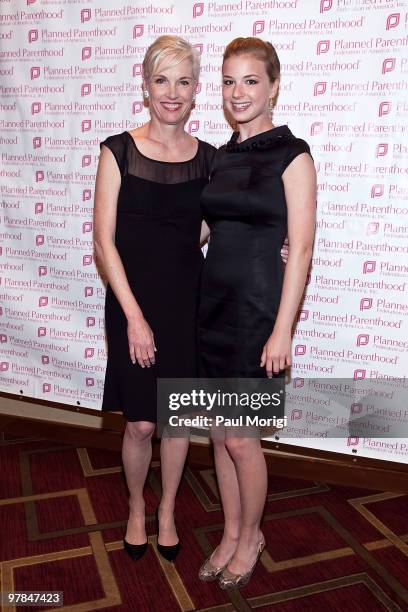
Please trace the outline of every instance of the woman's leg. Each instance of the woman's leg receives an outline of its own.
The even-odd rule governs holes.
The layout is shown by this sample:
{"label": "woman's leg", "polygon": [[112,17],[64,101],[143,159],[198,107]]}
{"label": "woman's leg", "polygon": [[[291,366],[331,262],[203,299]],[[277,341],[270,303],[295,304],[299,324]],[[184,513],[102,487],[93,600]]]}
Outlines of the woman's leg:
{"label": "woman's leg", "polygon": [[222,539],[212,555],[211,561],[211,565],[216,566],[222,566],[226,564],[234,553],[238,544],[241,520],[241,510],[240,497],[237,476],[235,466],[225,445],[225,428],[217,427],[212,436],[212,440],[214,447],[215,467],[218,485],[224,517],[224,529]]}
{"label": "woman's leg", "polygon": [[185,427],[184,431],[179,431],[179,436],[166,434],[166,429],[161,439],[160,451],[161,459],[162,489],[162,496],[158,510],[159,526],[158,540],[161,545],[166,546],[172,546],[178,543],[178,538],[174,521],[174,514],[175,500],[184,467],[189,445],[189,429]]}
{"label": "woman's leg", "polygon": [[130,494],[129,501],[129,510],[130,510],[125,539],[130,544],[143,544],[147,540],[145,528],[145,503],[143,495],[143,490],[152,455],[151,438],[155,428],[155,424],[147,421],[142,421],[138,422],[127,422],[123,441],[122,452],[122,459],[124,467],[128,489]]}
{"label": "woman's leg", "polygon": [[242,574],[247,572],[252,565],[257,555],[259,543],[261,538],[260,523],[264,509],[267,492],[267,472],[265,458],[261,446],[259,437],[245,437],[231,436],[227,435],[225,444],[232,459],[236,472],[239,490],[241,517],[241,521],[238,545],[228,568],[233,574]]}

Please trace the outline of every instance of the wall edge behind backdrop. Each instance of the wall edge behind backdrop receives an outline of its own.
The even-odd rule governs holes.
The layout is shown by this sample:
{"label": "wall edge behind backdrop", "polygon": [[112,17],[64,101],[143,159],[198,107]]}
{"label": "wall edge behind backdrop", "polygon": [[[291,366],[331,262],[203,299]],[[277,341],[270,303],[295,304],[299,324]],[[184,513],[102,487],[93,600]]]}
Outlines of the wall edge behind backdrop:
{"label": "wall edge behind backdrop", "polygon": [[[219,69],[224,45],[236,36],[258,36],[275,44],[282,63],[281,89],[273,120],[276,125],[287,123],[295,135],[309,142],[318,173],[318,225],[313,263],[293,342],[293,385],[288,389],[291,436],[281,441],[322,449],[399,462],[407,461],[408,441],[390,435],[387,431],[408,426],[408,413],[401,408],[401,398],[406,391],[408,246],[406,241],[408,200],[407,175],[407,91],[408,2],[379,0],[370,6],[361,0],[322,0],[311,5],[305,0],[282,0],[191,3],[169,2],[121,3],[109,10],[101,0],[76,2],[29,0],[26,4],[4,1],[0,4],[1,110],[1,244],[0,385],[1,391],[98,410],[101,402],[106,356],[103,313],[105,289],[97,273],[92,250],[93,190],[100,143],[106,136],[141,125],[149,117],[141,99],[141,62],[147,46],[159,35],[169,33],[183,36],[200,49],[202,66],[196,106],[188,122],[188,131],[218,146],[228,141],[231,131],[222,113]],[[323,404],[311,379],[334,379],[344,381],[372,381],[377,392],[359,399],[351,393],[338,405]],[[327,439],[324,435],[334,414],[371,413],[375,417],[367,434]]]}

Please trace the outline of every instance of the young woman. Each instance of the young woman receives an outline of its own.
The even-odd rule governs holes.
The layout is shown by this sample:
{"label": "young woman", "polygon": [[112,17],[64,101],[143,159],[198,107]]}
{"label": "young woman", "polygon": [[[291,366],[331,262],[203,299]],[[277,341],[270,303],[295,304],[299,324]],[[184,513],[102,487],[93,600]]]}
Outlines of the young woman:
{"label": "young woman", "polygon": [[[151,440],[156,424],[156,377],[195,377],[197,373],[196,322],[199,279],[203,260],[200,244],[209,234],[206,224],[200,234],[202,218],[200,203],[201,192],[207,181],[216,148],[187,134],[184,127],[193,105],[199,70],[199,55],[187,41],[175,36],[161,36],[148,48],[143,64],[143,90],[150,112],[150,121],[138,129],[109,137],[102,144],[95,189],[94,234],[96,260],[108,282],[105,307],[105,318],[108,352],[102,410],[122,411],[126,420],[122,457],[129,491],[130,512],[124,544],[125,549],[134,560],[140,559],[147,547],[143,490],[152,455]],[[158,550],[167,559],[174,560],[179,550],[179,543],[174,521],[175,499],[188,448],[188,437],[163,436],[161,443],[162,497],[159,508]]]}
{"label": "young woman", "polygon": [[[124,544],[125,549],[134,560],[140,558],[147,548],[143,490],[152,454],[151,439],[156,423],[156,377],[196,377],[196,321],[199,280],[203,260],[200,244],[201,221],[200,194],[208,179],[210,166],[215,150],[212,146],[189,135],[184,128],[193,104],[199,71],[199,60],[196,50],[184,40],[174,36],[161,36],[149,47],[143,62],[143,82],[144,96],[150,111],[150,121],[138,129],[109,137],[102,143],[95,190],[94,236],[96,258],[108,281],[105,308],[105,318],[108,352],[102,410],[122,411],[127,422],[124,436],[122,457],[128,487],[130,512]],[[161,442],[162,496],[158,512],[159,525],[158,550],[170,561],[178,554],[179,546],[174,520],[174,503],[188,448],[188,437],[163,436]]]}
{"label": "young woman", "polygon": [[[284,369],[291,365],[291,330],[304,288],[312,251],[315,228],[316,176],[308,143],[295,137],[286,125],[273,126],[270,110],[279,88],[280,64],[274,47],[269,43],[253,37],[235,39],[225,49],[222,70],[224,107],[238,127],[228,144],[217,150],[210,181],[202,193],[203,212],[211,232],[211,236],[202,276],[199,324],[200,375],[204,377],[235,378],[284,376]],[[221,588],[242,586],[248,582],[265,544],[260,524],[267,493],[267,469],[259,437],[244,437],[226,429],[223,436],[218,430],[213,438],[216,470],[225,521],[223,536],[219,545],[201,567],[199,575],[204,581],[219,578]],[[280,251],[287,233],[291,247],[285,270],[281,260]]]}

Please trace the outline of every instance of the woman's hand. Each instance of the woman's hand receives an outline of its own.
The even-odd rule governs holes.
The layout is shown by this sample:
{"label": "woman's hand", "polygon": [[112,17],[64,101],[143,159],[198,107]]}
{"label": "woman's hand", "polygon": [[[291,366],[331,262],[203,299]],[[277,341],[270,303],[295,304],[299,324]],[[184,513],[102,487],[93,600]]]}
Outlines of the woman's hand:
{"label": "woman's hand", "polygon": [[260,367],[266,367],[266,371],[268,378],[272,378],[273,373],[276,374],[283,370],[291,365],[291,336],[290,332],[284,333],[274,330],[263,348],[261,359]]}
{"label": "woman's hand", "polygon": [[280,253],[281,253],[281,257],[285,265],[287,263],[289,254],[289,246],[288,237],[286,237],[281,250]]}
{"label": "woman's hand", "polygon": [[127,331],[130,357],[133,364],[137,361],[142,368],[149,367],[155,363],[155,351],[157,350],[155,345],[153,332],[145,319],[142,316],[128,320],[128,324]]}

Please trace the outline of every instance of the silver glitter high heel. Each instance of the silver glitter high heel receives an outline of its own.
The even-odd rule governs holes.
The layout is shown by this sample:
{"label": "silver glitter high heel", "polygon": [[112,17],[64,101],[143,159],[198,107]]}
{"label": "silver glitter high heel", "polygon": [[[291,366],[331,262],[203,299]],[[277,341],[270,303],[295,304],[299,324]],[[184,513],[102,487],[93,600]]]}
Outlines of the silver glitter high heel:
{"label": "silver glitter high heel", "polygon": [[206,559],[200,568],[198,575],[200,580],[207,582],[216,580],[223,571],[227,566],[230,560],[230,558],[227,563],[222,566],[213,566],[211,563],[211,559],[215,551],[212,552],[210,556]]}
{"label": "silver glitter high heel", "polygon": [[256,565],[265,547],[265,540],[263,535],[258,545],[258,552],[254,562],[250,568],[246,573],[242,574],[235,574],[230,571],[227,567],[222,571],[219,580],[219,584],[220,588],[224,590],[226,589],[243,587],[248,583],[252,575]]}

